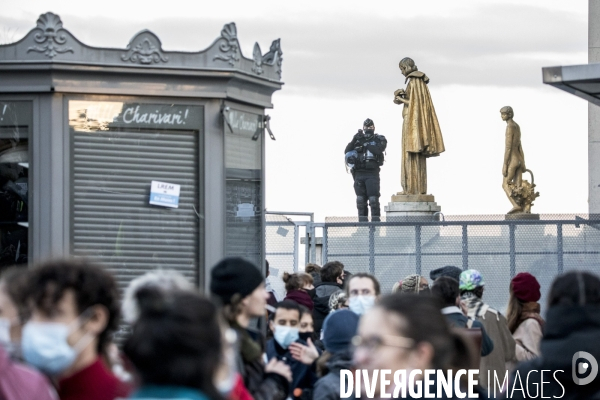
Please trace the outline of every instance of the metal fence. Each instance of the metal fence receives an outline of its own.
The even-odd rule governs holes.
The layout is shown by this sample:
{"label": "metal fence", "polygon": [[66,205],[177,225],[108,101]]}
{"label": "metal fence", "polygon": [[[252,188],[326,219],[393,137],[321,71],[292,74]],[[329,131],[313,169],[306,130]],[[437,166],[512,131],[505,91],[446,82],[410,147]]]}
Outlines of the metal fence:
{"label": "metal fence", "polygon": [[[484,299],[493,306],[504,311],[508,298],[509,280],[518,272],[529,272],[536,276],[542,287],[542,307],[551,282],[556,275],[574,269],[587,270],[600,274],[600,216],[583,214],[572,215],[541,215],[539,220],[505,220],[505,215],[453,216],[444,217],[442,221],[387,219],[374,223],[359,223],[356,218],[327,218],[325,222],[298,221],[278,215],[267,215],[267,260],[281,273],[302,270],[305,263],[319,261],[323,264],[333,260],[341,261],[347,270],[353,272],[369,272],[378,278],[384,292],[390,292],[393,284],[414,272],[428,278],[430,270],[447,265],[476,269],[482,273],[486,286]],[[302,245],[301,234],[306,238]]]}

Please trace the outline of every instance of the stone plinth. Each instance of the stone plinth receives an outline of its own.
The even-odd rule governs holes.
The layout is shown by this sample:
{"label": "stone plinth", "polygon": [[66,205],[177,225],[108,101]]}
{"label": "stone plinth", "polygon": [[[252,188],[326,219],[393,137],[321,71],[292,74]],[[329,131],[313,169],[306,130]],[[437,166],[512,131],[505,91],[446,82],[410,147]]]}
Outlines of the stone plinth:
{"label": "stone plinth", "polygon": [[541,215],[537,214],[529,213],[525,213],[519,212],[521,213],[506,214],[505,216],[505,220],[539,220]]}
{"label": "stone plinth", "polygon": [[436,212],[441,212],[441,208],[434,200],[434,195],[408,195],[398,194],[392,196],[392,201],[387,204],[384,208],[387,218],[394,217],[432,217]]}

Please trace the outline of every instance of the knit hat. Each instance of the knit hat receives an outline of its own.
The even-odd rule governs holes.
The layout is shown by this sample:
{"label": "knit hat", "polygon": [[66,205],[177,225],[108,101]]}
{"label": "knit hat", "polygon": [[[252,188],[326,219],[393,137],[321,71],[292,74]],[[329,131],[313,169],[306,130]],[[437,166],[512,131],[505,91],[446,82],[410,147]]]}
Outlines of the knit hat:
{"label": "knit hat", "polygon": [[511,283],[513,292],[516,297],[523,302],[536,302],[540,299],[541,295],[540,290],[540,285],[536,278],[528,272],[523,272],[518,274],[512,279]]}
{"label": "knit hat", "polygon": [[352,339],[355,335],[358,327],[359,316],[350,310],[342,309],[343,310],[334,311],[325,318],[323,325],[323,342],[326,350],[330,353],[334,354],[347,349],[351,343]]}
{"label": "knit hat", "polygon": [[481,274],[478,270],[470,269],[465,271],[460,274],[459,283],[459,289],[469,291],[473,290],[478,287],[484,286],[485,283]]}
{"label": "knit hat", "polygon": [[439,268],[435,269],[430,272],[430,279],[434,281],[439,278],[445,276],[450,277],[458,281],[460,280],[460,275],[463,271],[459,268],[454,266],[446,266]]}
{"label": "knit hat", "polygon": [[232,297],[236,294],[240,294],[242,299],[254,291],[265,279],[258,268],[250,262],[238,257],[226,258],[215,265],[211,271],[211,276],[210,289],[211,293],[220,298],[223,305],[230,304]]}
{"label": "knit hat", "polygon": [[411,292],[417,293],[419,290],[420,279],[420,275],[416,274],[415,274],[407,276],[403,279],[401,284],[400,287],[400,291],[404,293]]}

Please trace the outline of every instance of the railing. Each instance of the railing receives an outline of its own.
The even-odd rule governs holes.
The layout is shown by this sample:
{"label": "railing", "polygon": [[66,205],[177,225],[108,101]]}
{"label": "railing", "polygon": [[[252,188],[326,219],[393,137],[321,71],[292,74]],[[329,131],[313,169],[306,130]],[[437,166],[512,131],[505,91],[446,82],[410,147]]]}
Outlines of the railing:
{"label": "railing", "polygon": [[[323,264],[332,260],[338,260],[345,264],[346,269],[352,272],[369,272],[379,279],[384,291],[390,291],[394,283],[408,275],[416,273],[428,278],[430,270],[446,265],[454,265],[464,269],[474,268],[481,271],[486,282],[486,297],[491,304],[501,309],[506,303],[510,279],[518,272],[530,272],[536,276],[542,286],[543,298],[551,282],[556,275],[573,269],[586,269],[596,273],[600,272],[600,216],[580,214],[576,215],[542,215],[539,220],[505,220],[503,216],[447,216],[443,221],[421,220],[385,220],[381,222],[359,222],[354,218],[328,218],[325,223],[284,219],[278,220],[268,217],[267,226],[267,258],[271,261],[272,255],[294,254],[292,262],[282,258],[275,262],[276,268],[290,272],[304,269],[298,255],[302,246],[298,238],[302,228],[306,239],[304,263],[319,260]],[[287,250],[281,247],[273,253],[274,233],[285,220],[294,231],[294,239],[286,242]],[[316,230],[322,230],[322,243],[317,243]]]}

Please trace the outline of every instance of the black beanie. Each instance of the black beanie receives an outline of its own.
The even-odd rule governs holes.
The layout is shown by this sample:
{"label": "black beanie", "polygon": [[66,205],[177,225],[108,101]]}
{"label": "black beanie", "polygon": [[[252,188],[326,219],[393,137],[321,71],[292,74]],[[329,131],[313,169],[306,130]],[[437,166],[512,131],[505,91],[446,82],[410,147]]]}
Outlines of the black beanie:
{"label": "black beanie", "polygon": [[230,304],[232,297],[236,294],[240,294],[242,299],[254,291],[264,280],[260,270],[255,265],[248,261],[238,257],[232,257],[230,258],[225,258],[215,265],[211,271],[211,276],[210,289],[211,293],[219,298],[223,305]]}
{"label": "black beanie", "polygon": [[445,276],[450,277],[460,282],[460,274],[462,273],[462,269],[454,266],[445,266],[440,268],[435,269],[430,272],[430,279],[434,281],[439,278]]}

